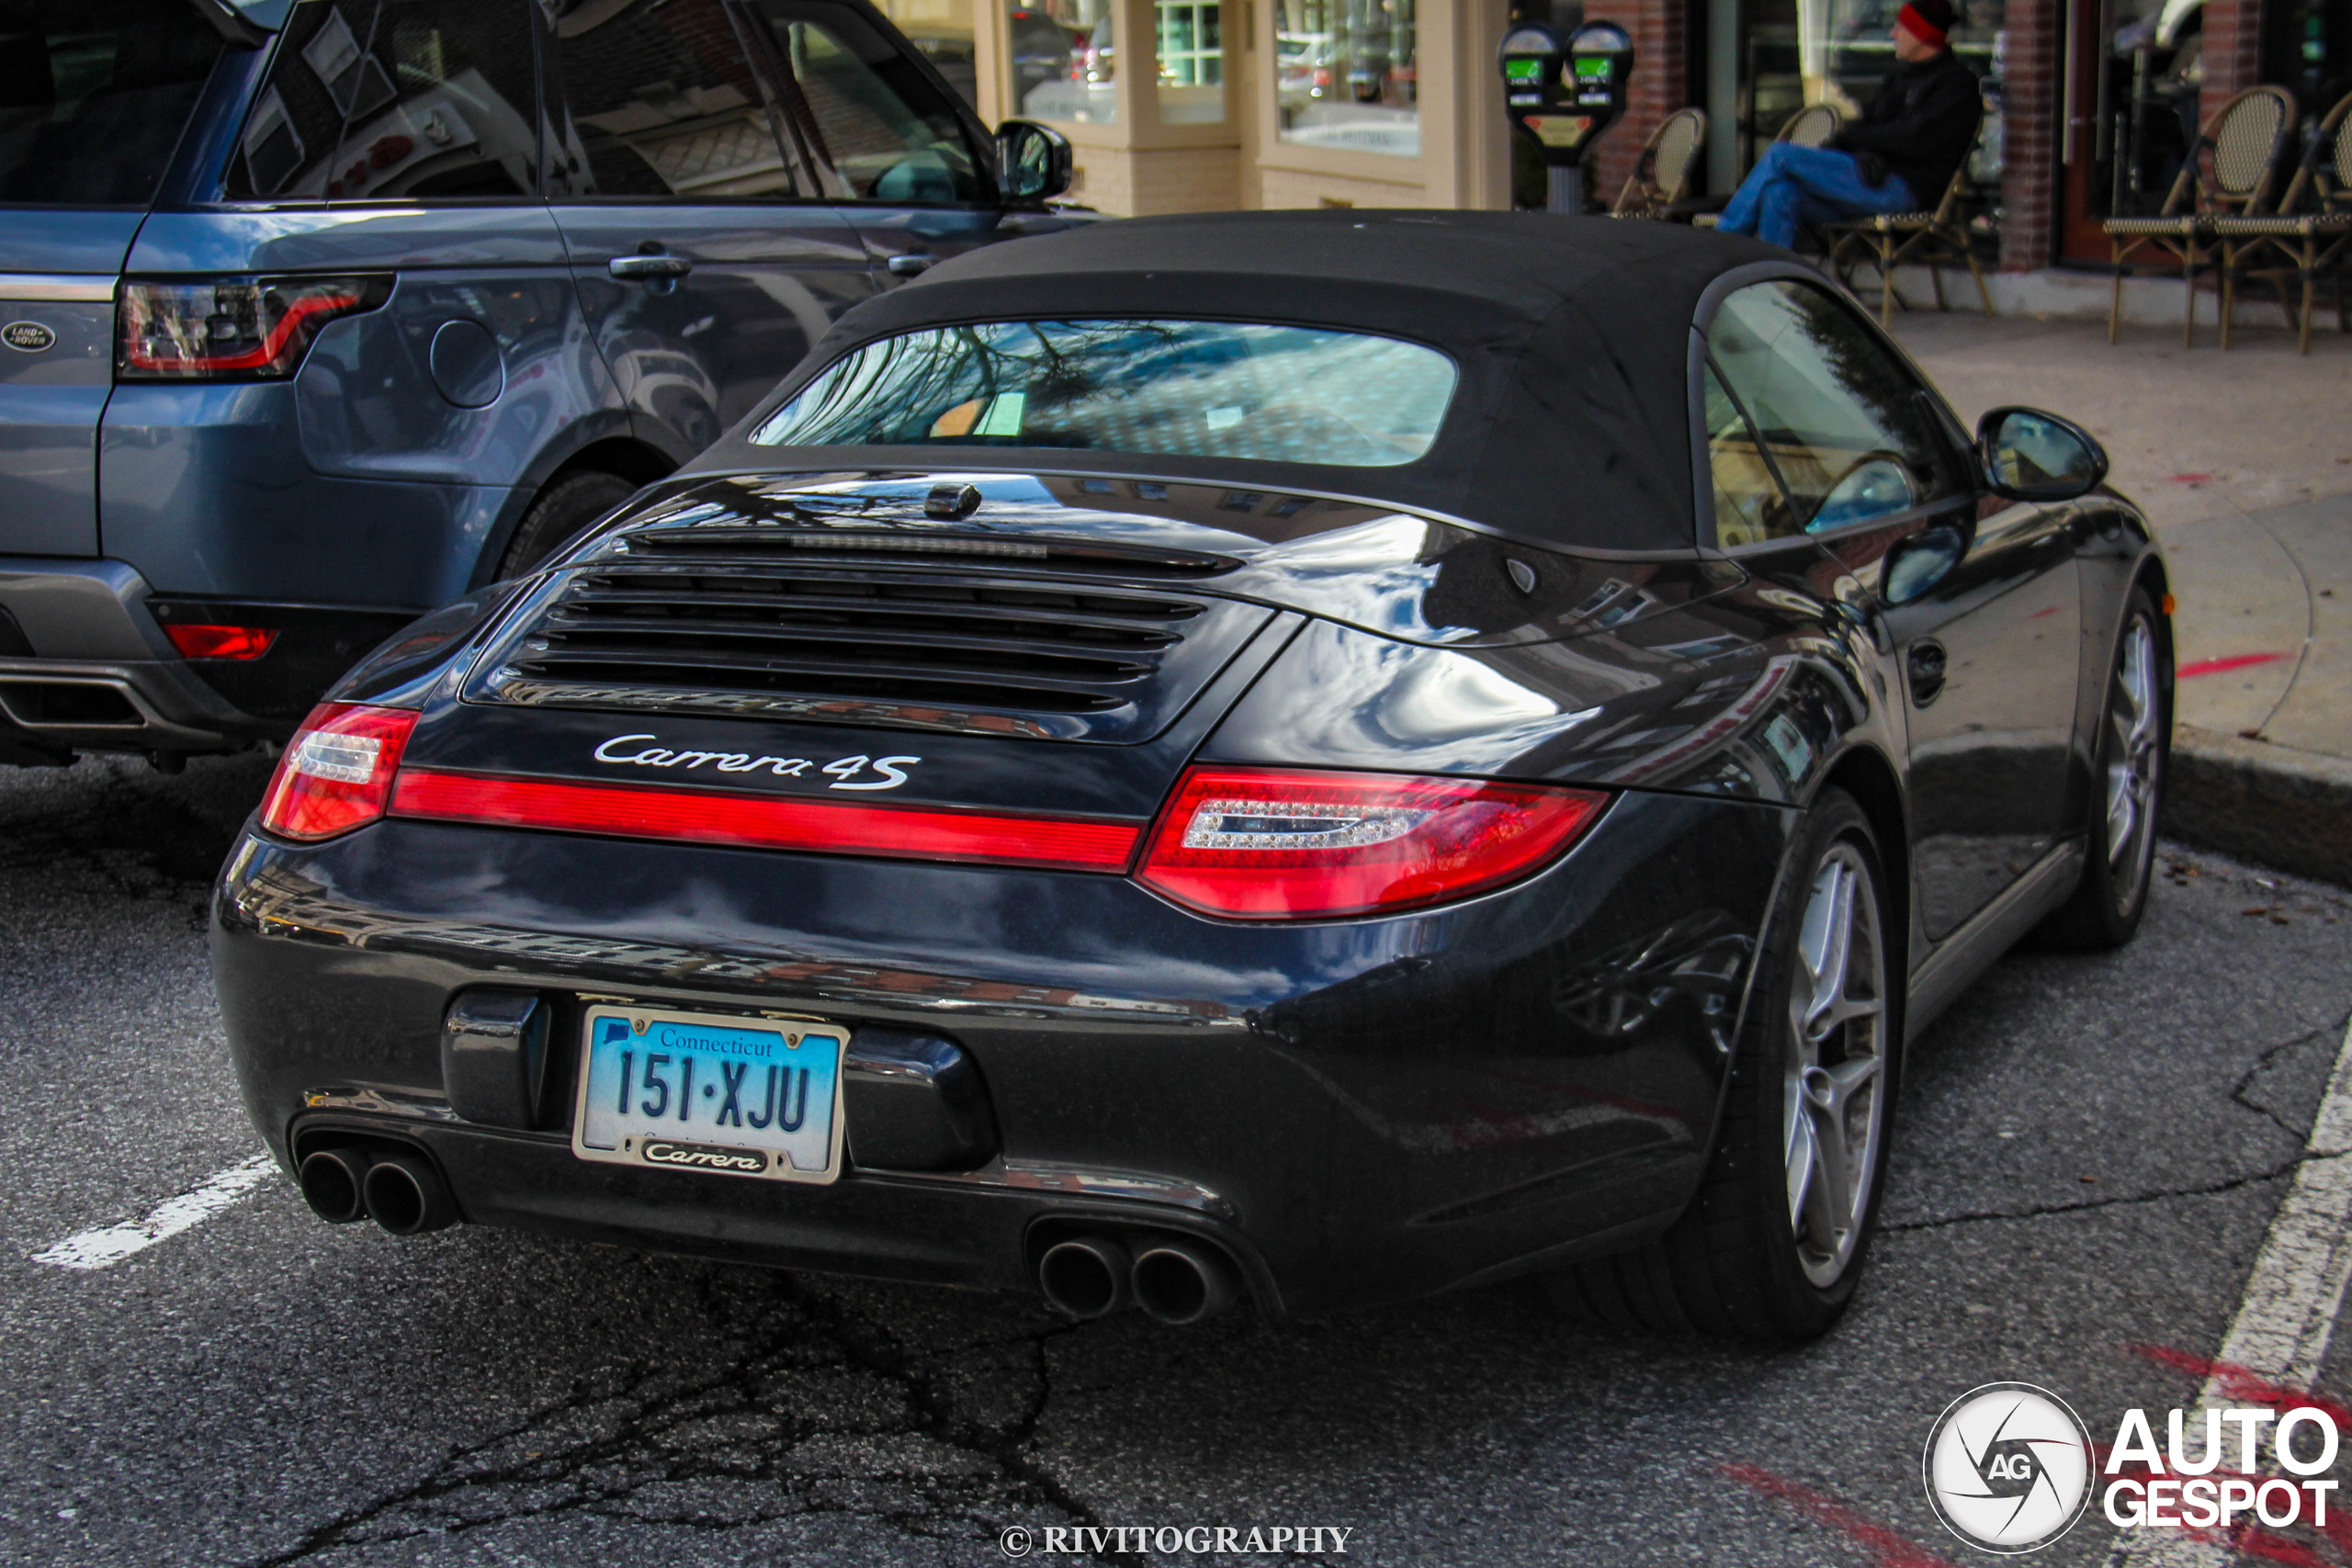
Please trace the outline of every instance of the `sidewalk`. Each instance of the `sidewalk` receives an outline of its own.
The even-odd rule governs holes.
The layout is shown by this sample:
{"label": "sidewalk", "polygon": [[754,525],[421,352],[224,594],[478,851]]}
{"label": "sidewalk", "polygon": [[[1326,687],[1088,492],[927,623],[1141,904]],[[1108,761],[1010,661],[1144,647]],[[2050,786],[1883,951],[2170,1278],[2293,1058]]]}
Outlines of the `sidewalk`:
{"label": "sidewalk", "polygon": [[2145,509],[2166,552],[2176,600],[2177,730],[2167,827],[2186,839],[2299,873],[2352,885],[2352,336],[2338,333],[2325,310],[2307,358],[2283,326],[2238,326],[2229,354],[2219,351],[2210,312],[2194,348],[2182,349],[2177,327],[2127,326],[2121,344],[2107,345],[2103,323],[1927,311],[1897,315],[1896,333],[1967,421],[1998,402],[2033,403],[2080,422],[2109,446],[2116,486]]}

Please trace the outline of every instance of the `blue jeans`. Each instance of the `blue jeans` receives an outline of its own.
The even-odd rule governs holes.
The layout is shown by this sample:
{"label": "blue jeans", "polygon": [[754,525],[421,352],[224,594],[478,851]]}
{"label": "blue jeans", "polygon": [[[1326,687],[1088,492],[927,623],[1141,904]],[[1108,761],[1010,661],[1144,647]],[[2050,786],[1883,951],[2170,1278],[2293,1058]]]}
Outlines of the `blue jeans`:
{"label": "blue jeans", "polygon": [[1918,202],[1903,179],[1891,174],[1876,188],[1862,182],[1853,153],[1777,142],[1770,145],[1723,211],[1717,228],[1724,232],[1747,234],[1783,247],[1792,247],[1801,225],[1826,223],[1861,216],[1918,209]]}

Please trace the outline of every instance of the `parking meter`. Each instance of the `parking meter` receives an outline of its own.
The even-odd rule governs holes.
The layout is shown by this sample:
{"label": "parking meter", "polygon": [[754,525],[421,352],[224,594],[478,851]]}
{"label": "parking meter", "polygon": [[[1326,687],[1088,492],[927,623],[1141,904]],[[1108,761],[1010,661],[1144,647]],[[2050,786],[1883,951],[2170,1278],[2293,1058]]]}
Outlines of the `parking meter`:
{"label": "parking meter", "polygon": [[1538,143],[1549,177],[1548,209],[1580,213],[1583,204],[1580,160],[1589,144],[1623,114],[1634,56],[1632,40],[1623,28],[1604,21],[1580,26],[1564,40],[1555,29],[1539,23],[1520,24],[1508,31],[1498,52],[1508,112]]}

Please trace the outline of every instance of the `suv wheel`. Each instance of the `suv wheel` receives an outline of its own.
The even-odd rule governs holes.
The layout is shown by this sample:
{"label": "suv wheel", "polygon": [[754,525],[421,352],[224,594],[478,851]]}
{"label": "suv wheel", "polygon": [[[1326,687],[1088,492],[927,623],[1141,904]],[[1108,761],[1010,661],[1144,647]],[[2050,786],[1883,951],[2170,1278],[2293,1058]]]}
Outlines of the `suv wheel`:
{"label": "suv wheel", "polygon": [[497,575],[502,580],[526,575],[634,492],[636,487],[616,476],[595,470],[582,470],[559,478],[536,499],[516,527],[502,558]]}

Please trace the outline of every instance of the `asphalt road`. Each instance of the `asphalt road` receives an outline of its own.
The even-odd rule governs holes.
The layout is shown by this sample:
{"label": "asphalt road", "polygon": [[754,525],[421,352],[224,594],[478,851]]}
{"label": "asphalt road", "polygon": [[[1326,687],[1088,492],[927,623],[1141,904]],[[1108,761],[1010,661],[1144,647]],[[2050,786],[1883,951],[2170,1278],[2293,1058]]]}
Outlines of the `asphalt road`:
{"label": "asphalt road", "polygon": [[[2138,943],[2112,958],[2014,953],[1934,1029],[1914,1055],[1876,1265],[1845,1325],[1818,1345],[1784,1354],[1623,1337],[1564,1324],[1523,1284],[1325,1321],[1264,1324],[1240,1314],[1189,1332],[1128,1318],[1073,1328],[1030,1302],[713,1266],[465,1228],[409,1241],[318,1224],[275,1172],[190,1227],[103,1269],[56,1268],[33,1257],[70,1235],[141,1218],[258,1151],[235,1102],[204,968],[203,892],[266,769],[252,758],[199,763],[172,779],[118,760],[0,776],[0,1083],[9,1172],[0,1183],[0,1562],[169,1564],[997,1563],[1005,1525],[1348,1529],[1324,1562],[1838,1564],[1988,1562],[1941,1531],[1921,1495],[1919,1449],[1939,1410],[1977,1383],[2020,1379],[2063,1394],[2104,1443],[2123,1407],[2188,1404],[2198,1383],[2160,1352],[2213,1355],[2298,1160],[2352,1009],[2352,897],[2177,851]],[[2037,1562],[2103,1562],[2115,1534],[2095,1513]]]}

